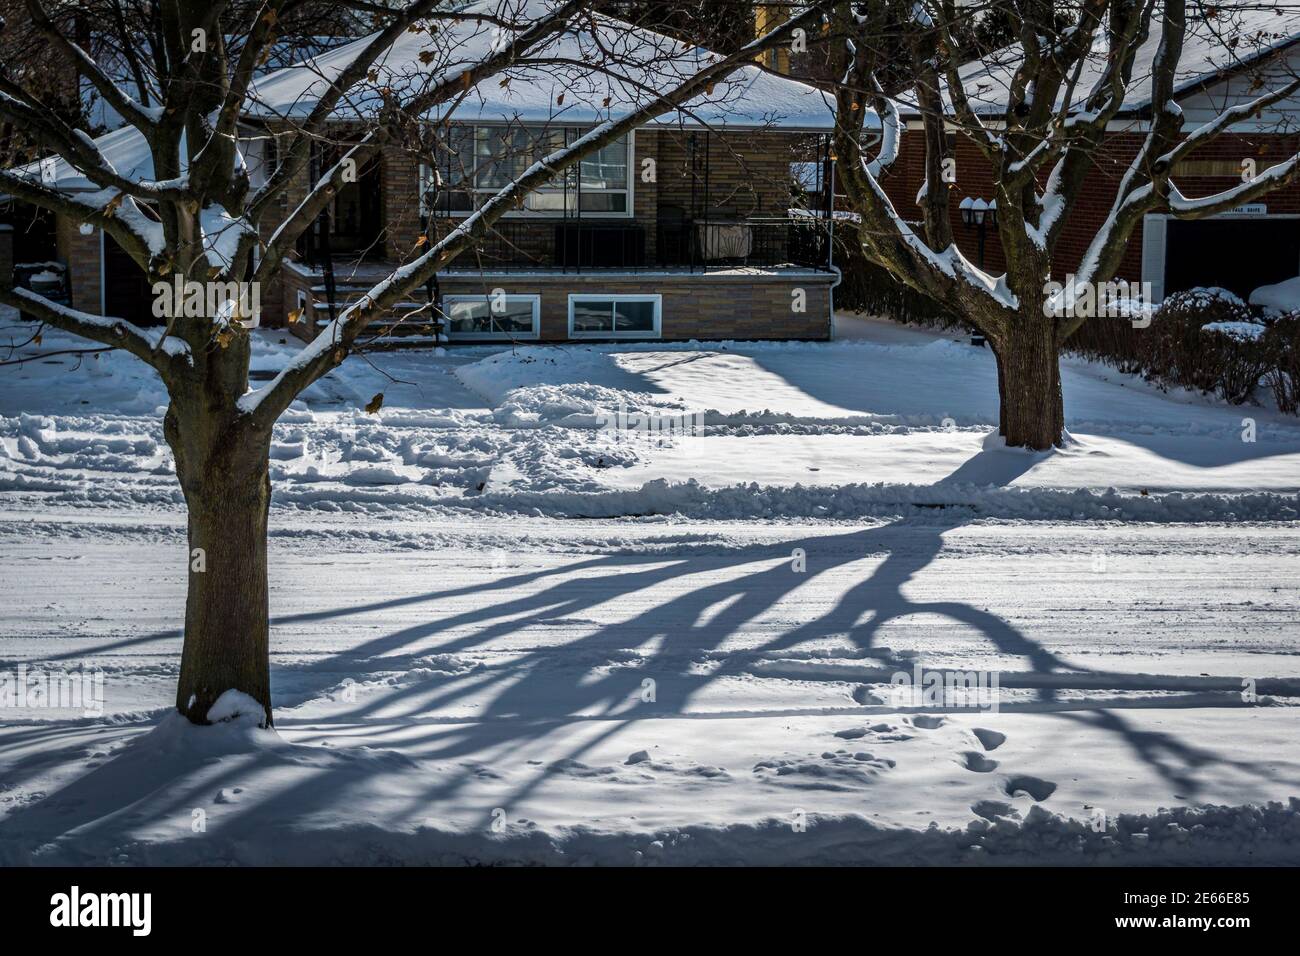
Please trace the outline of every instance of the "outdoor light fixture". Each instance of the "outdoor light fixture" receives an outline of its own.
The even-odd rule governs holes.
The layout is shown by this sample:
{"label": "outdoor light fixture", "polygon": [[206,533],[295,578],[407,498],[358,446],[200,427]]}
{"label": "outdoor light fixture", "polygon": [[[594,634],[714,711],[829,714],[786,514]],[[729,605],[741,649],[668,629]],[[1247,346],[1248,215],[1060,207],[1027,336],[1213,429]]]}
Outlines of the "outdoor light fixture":
{"label": "outdoor light fixture", "polygon": [[[985,231],[987,226],[996,225],[997,215],[997,206],[996,199],[987,202],[980,197],[975,198],[965,197],[959,205],[963,224],[968,228],[973,227],[977,230],[978,245],[977,264],[980,269],[984,268]],[[971,335],[970,341],[973,346],[983,347],[986,343],[985,337],[977,332]]]}
{"label": "outdoor light fixture", "polygon": [[980,198],[965,197],[959,205],[963,223],[967,226],[983,227],[996,224],[996,199],[988,202]]}

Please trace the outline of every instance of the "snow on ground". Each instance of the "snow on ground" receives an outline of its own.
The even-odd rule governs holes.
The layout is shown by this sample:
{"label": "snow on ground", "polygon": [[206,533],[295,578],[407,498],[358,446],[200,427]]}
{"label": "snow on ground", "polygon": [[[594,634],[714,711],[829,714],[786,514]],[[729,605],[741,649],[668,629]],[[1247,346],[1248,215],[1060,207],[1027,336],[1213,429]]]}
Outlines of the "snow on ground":
{"label": "snow on ground", "polygon": [[[317,385],[276,429],[271,547],[275,732],[242,718],[200,729],[167,716],[177,671],[184,595],[184,519],[156,412],[166,397],[125,355],[0,368],[0,674],[102,673],[103,709],[10,708],[0,723],[0,862],[224,863],[229,862],[1002,863],[1300,862],[1300,755],[1294,706],[1300,697],[1299,423],[1257,407],[1231,408],[1191,395],[1166,395],[1106,369],[1068,361],[1064,378],[1072,444],[1047,456],[1005,451],[988,438],[994,387],[989,353],[932,333],[842,318],[842,343],[574,346],[389,354],[353,366]],[[997,675],[997,707],[909,706],[889,684],[916,667]],[[599,427],[621,409],[628,416],[706,423],[702,436],[645,437]],[[262,332],[254,368],[265,375],[291,350]],[[378,416],[358,411],[379,390],[386,398]],[[1257,442],[1241,441],[1244,417],[1255,419]]]}
{"label": "snow on ground", "polygon": [[[1168,394],[1099,366],[1067,361],[1064,377],[1070,444],[1044,456],[1005,450],[989,432],[997,412],[991,353],[947,337],[870,322],[840,321],[860,337],[836,343],[737,343],[453,348],[445,358],[421,352],[377,356],[372,367],[359,362],[314,386],[278,426],[272,455],[277,507],[291,511],[348,512],[404,518],[453,510],[591,517],[673,512],[705,518],[749,515],[890,516],[899,502],[969,507],[982,516],[1061,518],[1125,516],[1151,520],[1247,516],[1265,519],[1294,518],[1300,482],[1300,422],[1256,406],[1227,407],[1187,394]],[[129,355],[109,354],[96,359],[66,356],[7,370],[0,416],[0,489],[40,492],[60,505],[89,508],[131,504],[181,508],[159,422],[166,394]],[[294,347],[275,334],[261,334],[254,372],[268,378]],[[385,402],[376,416],[360,410],[379,391]],[[672,431],[610,427],[649,422]]]}

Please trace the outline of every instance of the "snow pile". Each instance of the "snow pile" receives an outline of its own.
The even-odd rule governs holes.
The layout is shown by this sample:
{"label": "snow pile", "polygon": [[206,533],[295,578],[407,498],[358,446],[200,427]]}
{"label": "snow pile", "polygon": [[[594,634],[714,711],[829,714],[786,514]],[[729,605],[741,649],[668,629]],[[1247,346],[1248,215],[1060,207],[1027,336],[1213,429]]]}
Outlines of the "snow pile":
{"label": "snow pile", "polygon": [[265,721],[265,711],[261,704],[249,695],[234,689],[229,689],[221,694],[208,710],[206,718],[211,724],[224,723],[251,723],[255,726],[262,726]]}
{"label": "snow pile", "polygon": [[519,513],[588,518],[624,516],[671,515],[702,519],[787,518],[861,519],[946,513],[960,517],[1055,521],[1068,520],[1146,521],[1151,522],[1290,521],[1300,520],[1300,495],[1259,493],[1233,495],[1172,493],[1160,495],[1136,495],[1086,489],[999,488],[958,483],[939,486],[877,483],[827,487],[738,485],[724,488],[707,488],[694,479],[676,483],[657,478],[635,490],[544,494],[526,491],[483,496],[461,502],[460,506],[498,514]]}
{"label": "snow pile", "polygon": [[1261,307],[1271,314],[1276,315],[1291,313],[1300,313],[1300,276],[1276,284],[1261,286],[1252,292],[1249,298],[1250,305]]}

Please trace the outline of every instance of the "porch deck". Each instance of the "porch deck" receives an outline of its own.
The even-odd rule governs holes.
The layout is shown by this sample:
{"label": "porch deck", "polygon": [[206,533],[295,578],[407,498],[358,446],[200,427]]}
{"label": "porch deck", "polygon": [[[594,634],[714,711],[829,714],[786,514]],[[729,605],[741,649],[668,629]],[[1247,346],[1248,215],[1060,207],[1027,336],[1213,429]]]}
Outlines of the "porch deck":
{"label": "porch deck", "polygon": [[[540,281],[572,279],[576,277],[617,279],[640,278],[693,278],[697,280],[738,278],[784,280],[798,277],[823,278],[828,280],[834,276],[829,269],[792,264],[763,266],[747,265],[712,266],[707,269],[686,266],[561,268],[553,267],[500,266],[477,269],[465,267],[442,270],[436,275],[439,280],[469,279],[486,277],[535,279]],[[404,264],[395,260],[381,259],[357,259],[346,256],[334,256],[332,265],[335,281],[340,291],[346,286],[372,286]],[[298,274],[324,282],[325,273],[322,265],[293,260],[289,264]]]}

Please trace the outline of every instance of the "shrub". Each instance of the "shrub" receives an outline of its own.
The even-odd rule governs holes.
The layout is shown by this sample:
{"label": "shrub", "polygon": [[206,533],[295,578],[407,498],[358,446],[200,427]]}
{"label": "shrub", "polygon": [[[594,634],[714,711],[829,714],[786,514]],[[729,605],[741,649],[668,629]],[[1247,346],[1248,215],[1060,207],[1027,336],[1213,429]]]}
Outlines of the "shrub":
{"label": "shrub", "polygon": [[1300,312],[1293,312],[1274,321],[1267,329],[1262,340],[1263,348],[1269,364],[1265,379],[1274,396],[1277,406],[1281,411],[1293,414],[1300,412]]}

